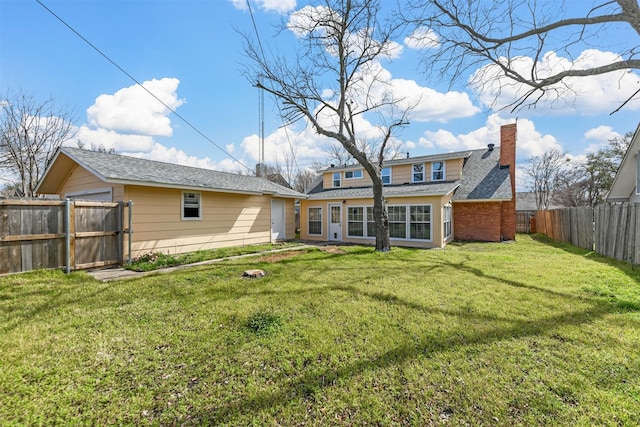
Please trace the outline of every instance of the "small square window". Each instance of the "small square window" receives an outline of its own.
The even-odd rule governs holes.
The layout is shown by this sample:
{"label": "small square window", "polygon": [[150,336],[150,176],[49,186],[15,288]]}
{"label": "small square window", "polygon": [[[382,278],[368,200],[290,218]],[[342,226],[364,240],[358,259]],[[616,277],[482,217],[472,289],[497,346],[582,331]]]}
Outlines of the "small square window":
{"label": "small square window", "polygon": [[424,171],[424,164],[414,164],[412,167],[412,182],[422,182],[425,180]]}
{"label": "small square window", "polygon": [[433,162],[431,166],[432,177],[432,181],[441,181],[445,180],[445,164],[442,160],[437,162]]}
{"label": "small square window", "polygon": [[345,179],[361,179],[363,175],[362,170],[354,170],[352,171],[346,171],[345,174]]}
{"label": "small square window", "polygon": [[338,188],[341,187],[341,176],[340,172],[337,172],[333,173],[333,186],[334,188]]}
{"label": "small square window", "polygon": [[392,181],[391,178],[391,169],[390,167],[386,167],[382,169],[381,174],[382,181],[383,185],[390,185]]}
{"label": "small square window", "polygon": [[186,192],[182,192],[182,219],[201,219],[201,202],[200,193]]}

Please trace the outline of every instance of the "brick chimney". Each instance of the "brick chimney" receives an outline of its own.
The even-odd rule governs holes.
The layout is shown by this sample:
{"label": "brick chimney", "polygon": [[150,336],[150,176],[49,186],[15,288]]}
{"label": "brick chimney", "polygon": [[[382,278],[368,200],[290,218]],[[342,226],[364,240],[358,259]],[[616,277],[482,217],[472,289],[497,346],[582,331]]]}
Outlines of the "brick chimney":
{"label": "brick chimney", "polygon": [[516,211],[515,207],[516,191],[516,182],[515,178],[516,162],[516,150],[517,128],[517,123],[501,126],[500,133],[500,167],[509,167],[509,172],[512,191],[512,200],[510,201],[501,203],[501,240],[511,240],[515,239],[516,225]]}
{"label": "brick chimney", "polygon": [[500,133],[500,167],[510,167],[510,174],[512,187],[515,192],[515,175],[516,153],[517,123],[510,124],[501,126]]}

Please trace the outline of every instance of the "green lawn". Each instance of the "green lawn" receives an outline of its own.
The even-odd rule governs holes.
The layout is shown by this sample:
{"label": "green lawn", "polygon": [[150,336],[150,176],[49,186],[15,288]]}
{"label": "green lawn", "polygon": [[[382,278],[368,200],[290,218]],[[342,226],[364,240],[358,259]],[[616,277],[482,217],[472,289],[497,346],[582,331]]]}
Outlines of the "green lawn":
{"label": "green lawn", "polygon": [[[0,425],[62,424],[221,425],[637,425],[640,415],[640,274],[630,267],[575,248],[521,235],[516,243],[450,245],[444,250],[395,249],[383,255],[368,247],[350,246],[331,251],[312,249],[260,258],[248,258],[121,282],[99,283],[83,273],[40,272],[0,278]],[[250,268],[262,268],[269,274],[263,279],[243,279],[241,273]]]}

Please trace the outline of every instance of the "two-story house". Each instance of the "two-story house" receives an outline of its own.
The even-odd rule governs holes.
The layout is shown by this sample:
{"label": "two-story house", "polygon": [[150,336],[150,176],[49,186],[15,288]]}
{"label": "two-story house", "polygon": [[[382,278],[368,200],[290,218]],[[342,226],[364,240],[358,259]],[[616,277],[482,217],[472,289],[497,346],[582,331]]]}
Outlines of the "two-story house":
{"label": "two-story house", "polygon": [[[516,123],[501,127],[500,148],[491,142],[484,149],[396,159],[385,162],[382,174],[389,221],[391,245],[432,248],[443,247],[453,239],[460,240],[497,241],[514,239],[516,218],[515,203],[515,171]],[[301,238],[309,240],[363,243],[374,243],[375,229],[371,180],[360,165],[334,165],[322,172],[322,182],[301,201]]]}

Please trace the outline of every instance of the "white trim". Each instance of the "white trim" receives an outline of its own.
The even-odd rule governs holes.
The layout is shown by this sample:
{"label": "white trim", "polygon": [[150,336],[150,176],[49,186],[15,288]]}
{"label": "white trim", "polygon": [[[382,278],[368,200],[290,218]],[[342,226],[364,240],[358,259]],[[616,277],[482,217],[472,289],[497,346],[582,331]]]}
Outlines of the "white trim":
{"label": "white trim", "polygon": [[[307,234],[310,236],[322,236],[323,234],[323,206],[308,206],[307,209],[307,225],[306,223],[307,229]],[[310,221],[310,217],[309,210],[312,209],[319,209],[320,211],[320,232],[319,234],[313,233],[310,232],[309,221]],[[318,221],[313,221],[316,222]]]}
{"label": "white trim", "polygon": [[[361,169],[356,169],[352,170],[344,171],[344,179],[347,180],[355,180],[362,179],[363,177],[363,170]],[[357,176],[347,177],[347,173],[352,173],[352,175],[356,175],[354,174],[358,172],[359,172],[360,176]]]}
{"label": "white trim", "polygon": [[[426,168],[424,163],[415,163],[411,165],[411,183],[415,183],[426,182]],[[417,166],[422,166],[422,180],[415,180],[415,174],[420,172],[417,172],[413,169]]]}
{"label": "white trim", "polygon": [[[435,161],[431,162],[431,181],[434,182],[445,181],[446,179],[446,162],[444,161]],[[442,179],[434,179],[434,174],[438,172],[442,172]],[[440,170],[434,170],[434,164],[436,164],[437,163],[441,163],[442,165],[442,169]]]}
{"label": "white trim", "polygon": [[[181,209],[180,213],[181,217],[181,220],[186,221],[193,221],[202,220],[203,212],[203,200],[201,192],[185,191],[181,191]],[[198,217],[185,217],[184,214],[185,204],[184,206],[185,198],[185,194],[192,194],[197,195],[198,199]]]}
{"label": "white trim", "polygon": [[390,170],[389,171],[388,177],[389,175],[389,181],[388,183],[384,183],[384,181],[383,181],[383,185],[392,185],[393,181],[392,174],[393,174],[392,167],[383,167],[381,170],[381,180],[383,180],[383,172],[386,169]]}

